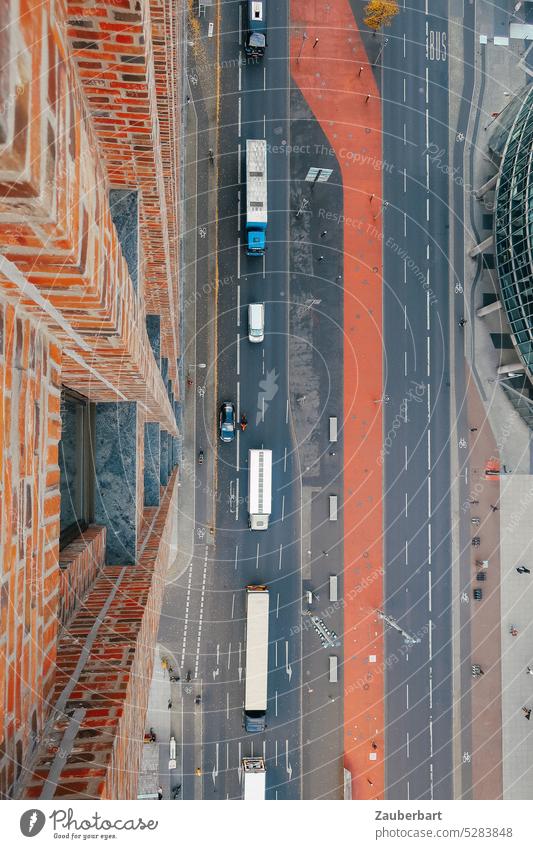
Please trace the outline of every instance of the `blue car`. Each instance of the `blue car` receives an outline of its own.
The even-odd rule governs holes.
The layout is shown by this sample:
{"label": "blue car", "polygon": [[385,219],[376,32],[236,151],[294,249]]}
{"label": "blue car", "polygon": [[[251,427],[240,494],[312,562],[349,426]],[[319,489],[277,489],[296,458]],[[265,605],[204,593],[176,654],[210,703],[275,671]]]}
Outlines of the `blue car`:
{"label": "blue car", "polygon": [[229,443],[235,438],[236,424],[235,406],[229,401],[227,402],[223,402],[220,408],[219,419],[219,426],[220,438],[222,442]]}

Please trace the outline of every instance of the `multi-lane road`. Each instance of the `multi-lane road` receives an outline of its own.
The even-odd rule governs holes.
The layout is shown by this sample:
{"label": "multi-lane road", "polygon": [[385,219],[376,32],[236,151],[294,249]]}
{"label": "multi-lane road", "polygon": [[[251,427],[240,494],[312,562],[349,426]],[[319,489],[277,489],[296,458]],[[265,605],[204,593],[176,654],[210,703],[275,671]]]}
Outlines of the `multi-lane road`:
{"label": "multi-lane road", "polygon": [[[192,782],[202,781],[202,798],[238,798],[242,795],[241,758],[253,754],[263,754],[267,764],[267,799],[297,799],[301,797],[301,723],[300,656],[301,590],[299,514],[300,487],[290,419],[288,372],[288,158],[268,155],[268,250],[264,258],[247,258],[242,247],[245,206],[245,139],[265,138],[269,147],[287,138],[289,115],[288,26],[286,5],[282,1],[269,3],[269,18],[279,23],[269,31],[268,51],[263,61],[245,61],[241,46],[240,27],[241,3],[222,4],[220,43],[220,122],[218,144],[218,224],[216,360],[216,381],[217,405],[227,399],[236,405],[237,419],[245,411],[249,428],[228,445],[219,442],[214,422],[204,419],[200,401],[197,420],[207,464],[215,463],[215,545],[197,520],[198,543],[191,602],[196,604],[200,628],[184,652],[194,670],[193,693],[202,681],[202,749],[190,755],[184,773],[193,773]],[[249,735],[243,729],[245,634],[245,589],[248,584],[267,584],[270,590],[269,659],[267,728],[265,734]],[[247,511],[248,449],[263,446],[273,451],[273,510],[267,532],[249,532]],[[247,306],[249,302],[265,302],[266,332],[263,344],[248,343]],[[197,517],[204,516],[213,493],[201,485],[197,491]],[[202,776],[194,776],[193,766],[201,759]],[[194,795],[185,780],[185,797]]]}
{"label": "multi-lane road", "polygon": [[385,161],[393,166],[384,170],[384,195],[388,204],[384,218],[384,331],[386,366],[385,444],[385,609],[418,642],[408,647],[395,629],[386,633],[386,656],[390,659],[386,680],[386,797],[402,799],[452,798],[452,655],[451,640],[450,435],[448,203],[448,55],[447,2],[419,0],[403,8],[392,25],[383,55],[383,148]]}

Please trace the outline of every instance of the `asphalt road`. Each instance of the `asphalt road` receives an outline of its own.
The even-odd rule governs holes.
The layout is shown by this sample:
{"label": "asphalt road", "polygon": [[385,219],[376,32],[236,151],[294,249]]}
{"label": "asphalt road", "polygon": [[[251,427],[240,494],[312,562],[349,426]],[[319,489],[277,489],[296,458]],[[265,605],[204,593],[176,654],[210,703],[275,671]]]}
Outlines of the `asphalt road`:
{"label": "asphalt road", "polygon": [[[300,749],[300,656],[301,584],[299,530],[299,481],[293,453],[293,444],[288,407],[288,157],[268,156],[268,251],[264,260],[246,257],[239,241],[243,236],[245,193],[241,181],[245,173],[244,155],[246,138],[266,138],[269,144],[279,143],[288,134],[288,31],[285,25],[270,28],[267,54],[263,62],[237,64],[242,53],[239,41],[239,6],[236,2],[221,5],[221,88],[219,152],[218,249],[217,404],[230,399],[239,413],[246,412],[250,426],[232,444],[220,444],[211,423],[199,421],[210,441],[205,446],[207,464],[216,462],[216,501],[215,546],[204,545],[204,560],[192,579],[200,596],[201,633],[196,648],[196,678],[202,682],[202,798],[240,798],[242,794],[240,764],[243,756],[263,753],[267,761],[267,798],[294,799],[301,798]],[[267,729],[263,735],[250,735],[243,730],[245,627],[245,586],[251,583],[267,583],[271,599]],[[248,450],[262,445],[273,450],[273,511],[267,532],[249,531],[246,500],[248,483]],[[246,306],[253,301],[266,302],[266,333],[264,344],[252,345],[247,340]],[[283,23],[288,16],[284,2],[271,2],[269,20]],[[197,518],[212,495],[201,487],[197,494]],[[198,547],[210,536],[207,528]]]}
{"label": "asphalt road", "polygon": [[386,631],[386,655],[389,662],[386,677],[386,797],[392,799],[452,799],[452,714],[450,452],[449,326],[448,193],[448,99],[447,4],[441,0],[432,1],[429,13],[427,0],[420,0],[402,9],[387,34],[382,77],[384,140],[384,195],[388,205],[384,211],[384,329],[386,372],[384,431],[385,459],[385,610],[417,643],[409,647],[395,629]]}

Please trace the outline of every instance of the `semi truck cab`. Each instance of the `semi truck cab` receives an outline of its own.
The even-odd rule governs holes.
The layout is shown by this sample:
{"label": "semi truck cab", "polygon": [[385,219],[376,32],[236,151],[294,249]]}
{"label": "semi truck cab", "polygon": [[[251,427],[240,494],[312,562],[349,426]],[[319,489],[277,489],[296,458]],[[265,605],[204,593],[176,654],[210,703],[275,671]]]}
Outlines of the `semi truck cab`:
{"label": "semi truck cab", "polygon": [[245,7],[244,48],[245,54],[250,57],[259,58],[263,57],[267,45],[266,38],[266,0],[247,0]]}

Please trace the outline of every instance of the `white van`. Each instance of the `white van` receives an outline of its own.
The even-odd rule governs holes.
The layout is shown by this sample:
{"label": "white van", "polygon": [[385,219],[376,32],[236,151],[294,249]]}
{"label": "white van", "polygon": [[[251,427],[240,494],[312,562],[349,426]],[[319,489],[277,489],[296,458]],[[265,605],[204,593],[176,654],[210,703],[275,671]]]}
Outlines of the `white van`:
{"label": "white van", "polygon": [[338,658],[335,656],[329,656],[329,683],[338,683]]}
{"label": "white van", "polygon": [[264,338],[264,303],[253,303],[248,305],[248,338],[250,342],[255,343],[263,342]]}

